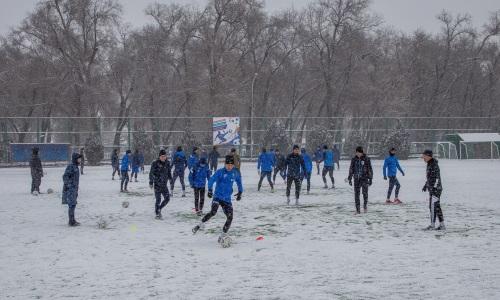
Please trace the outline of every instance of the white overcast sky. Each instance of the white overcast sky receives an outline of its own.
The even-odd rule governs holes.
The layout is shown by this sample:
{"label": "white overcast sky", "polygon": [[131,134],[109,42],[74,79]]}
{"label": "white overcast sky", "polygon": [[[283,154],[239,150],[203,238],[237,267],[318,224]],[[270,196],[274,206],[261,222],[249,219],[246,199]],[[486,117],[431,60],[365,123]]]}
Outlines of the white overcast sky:
{"label": "white overcast sky", "polygon": [[[417,29],[421,29],[431,32],[435,32],[439,31],[439,25],[435,18],[438,13],[444,9],[456,13],[469,13],[473,18],[474,24],[478,27],[486,22],[490,12],[495,11],[500,9],[500,0],[372,0],[372,10],[382,16],[385,20],[385,24],[403,32],[410,33]],[[17,26],[20,22],[35,6],[38,0],[0,0],[0,35],[6,34],[10,28]],[[124,10],[124,20],[134,26],[140,26],[150,21],[143,13],[144,9],[148,4],[153,2],[204,5],[208,0],[118,0],[122,3]],[[269,11],[274,11],[291,7],[302,8],[313,0],[266,0],[266,9]]]}

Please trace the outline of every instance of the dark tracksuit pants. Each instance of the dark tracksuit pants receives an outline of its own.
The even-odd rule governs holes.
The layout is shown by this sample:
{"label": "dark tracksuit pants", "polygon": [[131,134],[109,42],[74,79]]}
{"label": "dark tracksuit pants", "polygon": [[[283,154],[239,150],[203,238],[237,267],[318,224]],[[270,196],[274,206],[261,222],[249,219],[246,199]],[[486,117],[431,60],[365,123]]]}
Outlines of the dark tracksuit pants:
{"label": "dark tracksuit pants", "polygon": [[127,190],[127,188],[129,180],[129,176],[128,171],[124,170],[121,170],[121,190]]}
{"label": "dark tracksuit pants", "polygon": [[308,193],[310,191],[311,183],[311,177],[312,173],[311,172],[307,172],[306,176],[301,178],[301,185],[304,179],[308,180],[307,181],[307,189]]}
{"label": "dark tracksuit pants", "polygon": [[317,169],[317,175],[320,175],[320,164],[322,163],[317,161],[316,163]]}
{"label": "dark tracksuit pants", "polygon": [[196,186],[194,189],[194,195],[195,199],[194,204],[195,202],[195,208],[196,212],[200,212],[203,211],[205,196],[205,187],[197,188]]}
{"label": "dark tracksuit pants", "polygon": [[40,192],[41,178],[42,177],[36,176],[32,176],[32,178],[31,193],[33,193],[35,191]]}
{"label": "dark tracksuit pants", "polygon": [[335,183],[335,179],[334,181],[333,173],[334,167],[332,166],[326,166],[323,168],[322,175],[323,181],[326,185],[327,183],[326,175],[328,174],[331,180],[333,186]]}
{"label": "dark tracksuit pants", "polygon": [[387,199],[390,199],[394,186],[395,188],[395,198],[398,198],[399,194],[399,191],[401,186],[396,176],[389,176],[389,186],[387,195]]}
{"label": "dark tracksuit pants", "polygon": [[272,189],[273,187],[273,183],[271,179],[271,175],[272,171],[262,171],[260,177],[260,179],[258,185],[258,189],[260,190],[264,178],[267,177],[267,179]]}
{"label": "dark tracksuit pants", "polygon": [[355,202],[356,210],[359,214],[360,210],[360,194],[362,191],[364,203],[363,201],[363,206],[366,210],[367,206],[368,200],[368,187],[369,187],[368,183],[366,179],[358,178],[354,178],[354,182]]}
{"label": "dark tracksuit pants", "polygon": [[223,227],[223,233],[227,233],[231,225],[233,218],[233,209],[232,204],[218,199],[214,199],[212,203],[211,211],[203,217],[202,222],[204,223],[211,219],[214,215],[215,216],[218,210],[219,206],[221,206],[225,215],[226,215],[226,221]]}
{"label": "dark tracksuit pants", "polygon": [[429,206],[431,222],[433,224],[435,224],[436,218],[437,217],[439,221],[439,222],[443,223],[444,219],[442,211],[440,204],[440,198],[431,194],[429,196]]}
{"label": "dark tracksuit pants", "polygon": [[171,183],[171,188],[172,192],[173,192],[175,181],[176,183],[177,178],[179,178],[181,184],[182,190],[183,191],[185,191],[184,173],[184,172],[185,171],[174,170],[173,175],[173,177]]}
{"label": "dark tracksuit pants", "polygon": [[137,179],[138,173],[136,172],[132,172],[130,177],[132,178],[130,179],[134,179],[134,176],[137,181]]}
{"label": "dark tracksuit pants", "polygon": [[74,205],[68,205],[68,213],[69,221],[70,223],[75,222],[75,214],[76,204]]}
{"label": "dark tracksuit pants", "polygon": [[295,184],[295,198],[299,200],[301,188],[301,178],[299,177],[287,177],[287,183],[286,193],[287,199],[290,195],[292,182],[293,183]]}
{"label": "dark tracksuit pants", "polygon": [[119,177],[121,173],[119,167],[115,166],[113,166],[113,171],[112,176],[114,177],[117,172]]}
{"label": "dark tracksuit pants", "polygon": [[285,180],[286,176],[285,178],[285,172],[284,168],[274,168],[273,181],[274,184],[276,180],[276,177],[279,171],[280,176]]}
{"label": "dark tracksuit pants", "polygon": [[[168,188],[164,187],[163,188],[159,187],[155,187],[154,190],[156,203],[155,201],[155,212],[157,216],[161,211],[168,203],[170,199],[170,196]],[[162,199],[162,195],[163,197],[163,202]]]}

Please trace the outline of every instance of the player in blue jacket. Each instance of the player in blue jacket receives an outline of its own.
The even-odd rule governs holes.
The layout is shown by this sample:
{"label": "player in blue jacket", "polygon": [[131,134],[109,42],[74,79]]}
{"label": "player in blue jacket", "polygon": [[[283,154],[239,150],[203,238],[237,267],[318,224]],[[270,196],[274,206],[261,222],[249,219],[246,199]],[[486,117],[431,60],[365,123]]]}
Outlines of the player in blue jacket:
{"label": "player in blue jacket", "polygon": [[138,149],[137,148],[132,156],[131,167],[132,172],[131,173],[130,179],[133,180],[134,180],[135,177],[135,182],[138,182],[137,177],[140,170],[141,163],[140,158],[140,154]]}
{"label": "player in blue jacket", "polygon": [[335,163],[333,150],[329,149],[327,145],[326,145],[322,148],[324,148],[323,161],[324,159],[324,165],[322,173],[322,176],[324,184],[324,188],[328,190],[328,186],[326,177],[327,173],[328,173],[332,183],[332,189],[336,188],[335,187],[335,181],[333,176],[334,164]]}
{"label": "player in blue jacket", "polygon": [[203,211],[205,196],[205,191],[207,180],[209,180],[211,176],[211,171],[205,157],[202,157],[197,165],[193,168],[193,172],[190,174],[189,179],[190,184],[194,191],[195,205],[195,210],[197,215],[201,216]]}
{"label": "player in blue jacket", "polygon": [[[234,167],[234,160],[233,156],[229,155],[225,157],[225,167],[217,171],[210,179],[208,183],[208,197],[210,198],[214,197],[212,204],[211,211],[205,215],[199,224],[192,229],[193,233],[195,233],[202,228],[204,223],[211,219],[217,213],[219,206],[221,206],[226,217],[226,221],[219,239],[219,243],[224,240],[231,225],[233,218],[232,196],[233,190],[233,184],[236,183],[238,188],[238,192],[235,199],[240,202],[243,189],[241,177]],[[215,193],[213,193],[213,185],[216,185]]]}
{"label": "player in blue jacket", "polygon": [[131,161],[131,150],[127,150],[125,154],[122,158],[120,167],[121,183],[120,188],[120,192],[128,192],[127,188],[129,180],[129,174],[128,174],[130,163],[131,165],[130,159]]}
{"label": "player in blue jacket", "polygon": [[[384,180],[387,180],[389,177],[389,186],[387,194],[387,198],[386,203],[389,204],[393,203],[395,204],[400,204],[402,203],[399,198],[399,192],[401,186],[397,178],[397,171],[399,170],[403,176],[406,176],[400,165],[398,159],[396,155],[396,148],[391,148],[389,152],[389,156],[386,157],[384,163],[383,168],[383,172]],[[392,192],[395,185],[395,196],[394,203],[390,200]]]}
{"label": "player in blue jacket", "polygon": [[308,153],[307,153],[305,148],[302,148],[301,150],[301,154],[303,158],[305,166],[305,170],[306,172],[302,178],[301,182],[302,180],[303,182],[304,178],[307,180],[307,194],[311,193],[310,192],[311,182],[311,177],[313,165],[312,164],[312,160]]}
{"label": "player in blue jacket", "polygon": [[323,160],[323,151],[320,149],[322,148],[318,146],[316,150],[313,155],[313,160],[315,161],[317,169],[317,175],[320,175],[320,165]]}
{"label": "player in blue jacket", "polygon": [[264,177],[267,177],[267,179],[271,187],[271,191],[274,192],[274,186],[272,181],[271,178],[272,173],[274,164],[274,154],[271,152],[267,152],[266,148],[263,148],[261,154],[259,155],[257,167],[260,178],[258,185],[258,191],[260,191]]}
{"label": "player in blue jacket", "polygon": [[177,150],[173,156],[172,160],[172,164],[174,168],[173,174],[170,187],[171,187],[170,194],[170,196],[173,196],[173,191],[176,180],[179,178],[181,184],[182,190],[182,197],[185,197],[185,184],[184,179],[185,173],[185,169],[187,166],[187,160],[185,155],[181,146],[177,146]]}

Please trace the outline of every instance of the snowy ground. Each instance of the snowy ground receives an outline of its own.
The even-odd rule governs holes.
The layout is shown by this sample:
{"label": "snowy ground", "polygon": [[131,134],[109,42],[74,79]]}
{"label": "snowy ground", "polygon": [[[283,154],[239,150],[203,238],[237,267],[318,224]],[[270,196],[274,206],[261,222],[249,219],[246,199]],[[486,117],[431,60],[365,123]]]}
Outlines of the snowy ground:
{"label": "snowy ground", "polygon": [[[335,174],[337,190],[323,190],[320,178],[314,174],[312,195],[302,197],[303,207],[285,207],[284,185],[280,179],[276,194],[271,194],[266,183],[260,193],[256,192],[256,171],[254,163],[243,166],[245,192],[241,202],[235,202],[235,218],[230,232],[234,239],[233,247],[224,250],[217,243],[217,236],[224,221],[222,212],[208,223],[205,231],[193,236],[191,230],[198,220],[192,213],[192,192],[180,199],[178,191],[169,205],[165,208],[163,221],[153,220],[153,196],[147,185],[146,175],[140,175],[140,182],[130,184],[128,195],[119,194],[119,181],[110,181],[110,167],[86,167],[86,173],[81,179],[77,219],[83,224],[79,228],[67,227],[66,207],[60,204],[61,178],[64,168],[50,168],[43,180],[42,189],[53,188],[57,193],[35,197],[29,195],[29,169],[0,169],[0,299],[57,299],[71,297],[85,299],[407,299],[500,299],[500,161],[441,161],[444,189],[442,205],[448,229],[446,233],[422,231],[428,223],[426,195],[420,191],[424,181],[425,166],[421,160],[402,162],[408,176],[401,177],[403,206],[384,206],[386,183],[381,177],[381,161],[374,161],[374,168],[377,176],[370,191],[369,214],[354,217],[353,191],[345,182],[347,162]],[[101,216],[110,222],[109,230],[98,229],[96,224]],[[130,207],[125,209],[121,204],[125,200],[130,201]],[[264,235],[264,240],[256,241],[258,235]]]}

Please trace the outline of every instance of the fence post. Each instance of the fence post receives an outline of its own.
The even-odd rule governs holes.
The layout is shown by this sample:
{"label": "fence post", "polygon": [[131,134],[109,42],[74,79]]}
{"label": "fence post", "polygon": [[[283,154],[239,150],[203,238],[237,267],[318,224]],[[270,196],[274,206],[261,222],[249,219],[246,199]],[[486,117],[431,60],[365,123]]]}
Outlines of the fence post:
{"label": "fence post", "polygon": [[131,150],[131,122],[129,117],[127,120],[128,136],[128,149]]}
{"label": "fence post", "polygon": [[36,124],[37,136],[36,141],[37,139],[37,143],[40,143],[40,120],[37,116],[36,120]]}

